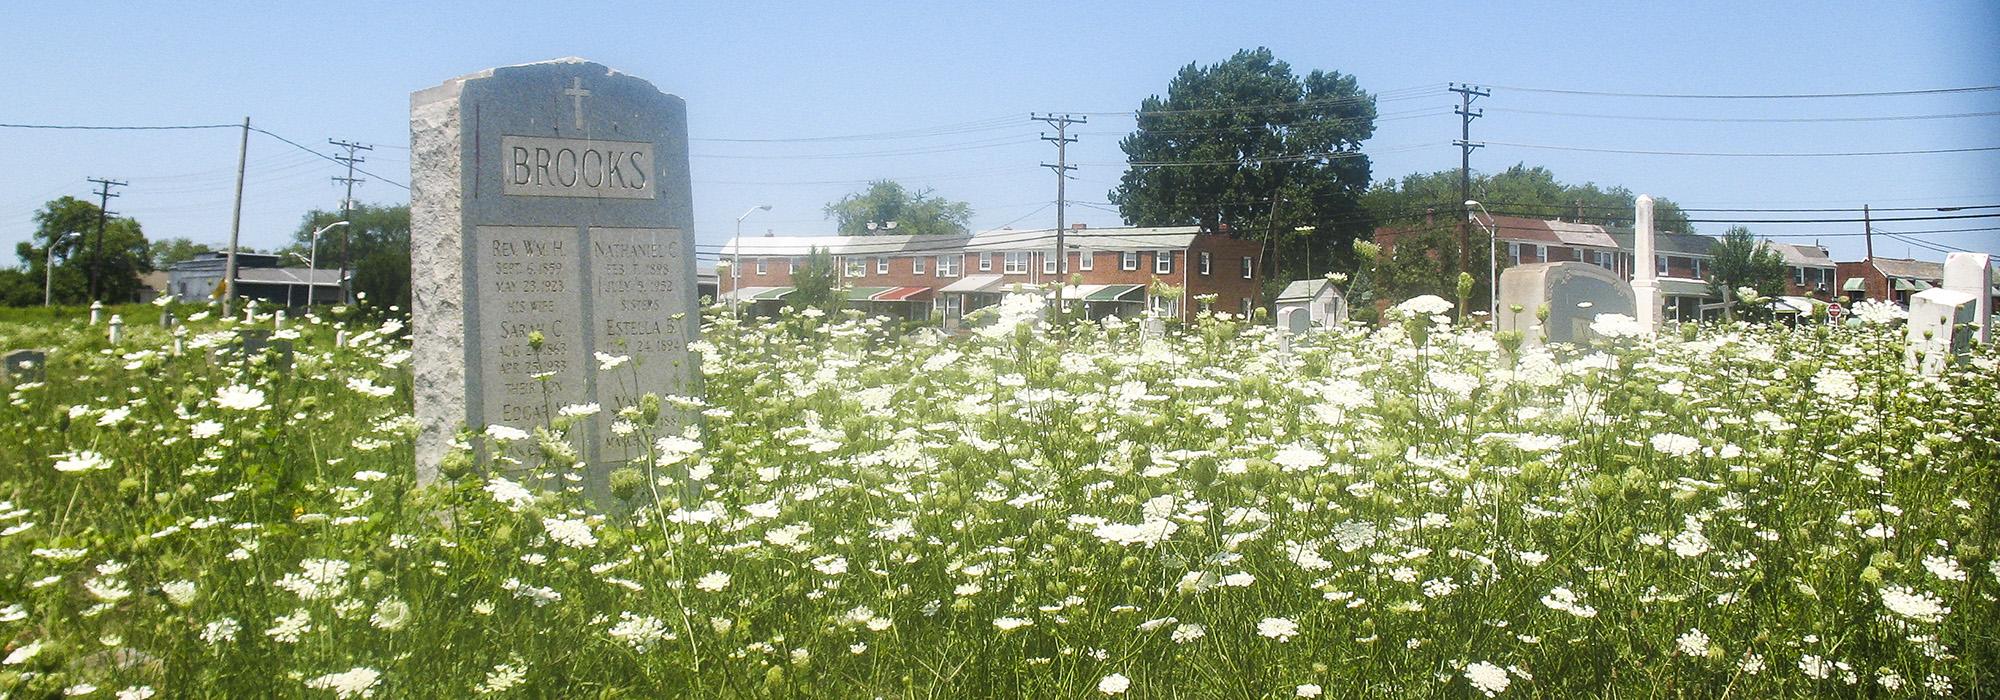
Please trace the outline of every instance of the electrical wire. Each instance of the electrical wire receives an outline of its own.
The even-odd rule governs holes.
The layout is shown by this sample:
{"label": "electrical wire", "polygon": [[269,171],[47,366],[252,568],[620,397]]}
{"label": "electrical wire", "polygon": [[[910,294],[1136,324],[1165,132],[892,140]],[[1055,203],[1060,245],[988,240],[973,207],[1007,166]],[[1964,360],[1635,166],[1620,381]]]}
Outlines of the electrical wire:
{"label": "electrical wire", "polygon": [[1984,92],[2000,90],[2000,85],[1873,92],[1783,94],[1701,94],[1637,93],[1492,85],[1485,85],[1490,88],[1523,92],[1614,97],[1682,99],[1748,100],[1767,99],[1812,99],[1903,96]]}
{"label": "electrical wire", "polygon": [[191,130],[232,128],[241,128],[243,124],[187,125],[138,126],[109,126],[32,124],[0,123],[0,128],[37,129],[48,130],[104,130],[108,131],[123,130]]}
{"label": "electrical wire", "polygon": [[1491,145],[1550,150],[1621,154],[1715,157],[1822,157],[1885,156],[1979,152],[2000,150],[2000,146],[1894,151],[1819,152],[1712,152],[1639,150],[1566,146],[1495,141],[1483,141],[1483,145]]}
{"label": "electrical wire", "polygon": [[[344,167],[350,167],[350,164],[337,159],[332,156],[324,154],[284,137],[259,127],[251,126],[250,130],[269,136],[311,154]],[[405,190],[410,190],[409,185],[381,176],[356,166],[353,170],[385,183],[396,186]]]}
{"label": "electrical wire", "polygon": [[1842,117],[1788,117],[1767,118],[1693,117],[1604,114],[1518,109],[1499,107],[1487,107],[1484,111],[1581,118],[1672,122],[1735,123],[1785,123],[1864,122],[1972,118],[2000,116],[2000,111],[1942,114]]}

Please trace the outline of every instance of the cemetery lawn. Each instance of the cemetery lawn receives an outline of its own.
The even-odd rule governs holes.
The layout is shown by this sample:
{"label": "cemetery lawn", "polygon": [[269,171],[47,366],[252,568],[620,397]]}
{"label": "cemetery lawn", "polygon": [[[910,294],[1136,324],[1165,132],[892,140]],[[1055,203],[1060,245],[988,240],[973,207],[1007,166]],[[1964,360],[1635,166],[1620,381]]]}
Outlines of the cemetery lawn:
{"label": "cemetery lawn", "polygon": [[[805,316],[749,327],[712,315],[700,344],[707,394],[634,406],[567,407],[554,425],[485,427],[486,442],[524,441],[556,465],[545,470],[473,471],[462,454],[443,487],[414,484],[409,350],[401,322],[293,318],[293,369],[208,360],[240,324],[184,307],[183,355],[145,310],[126,308],[127,339],[114,348],[78,314],[0,323],[0,349],[49,348],[47,382],[8,386],[0,443],[0,697],[601,697],[1058,698],[1992,696],[2000,683],[2000,354],[1983,347],[1934,380],[1905,371],[1900,327],[1710,328],[1582,348],[1510,351],[1489,335],[1426,320],[1296,338],[1286,353],[1269,329],[1211,318],[1151,340],[1133,326],[1040,329],[1012,302],[994,325],[966,337],[895,333],[875,321]],[[654,449],[611,477],[617,502],[595,510],[565,491],[582,421],[621,421]],[[703,415],[698,432],[659,435],[652,419],[683,408]],[[631,364],[603,356],[600,382],[631,376]]]}

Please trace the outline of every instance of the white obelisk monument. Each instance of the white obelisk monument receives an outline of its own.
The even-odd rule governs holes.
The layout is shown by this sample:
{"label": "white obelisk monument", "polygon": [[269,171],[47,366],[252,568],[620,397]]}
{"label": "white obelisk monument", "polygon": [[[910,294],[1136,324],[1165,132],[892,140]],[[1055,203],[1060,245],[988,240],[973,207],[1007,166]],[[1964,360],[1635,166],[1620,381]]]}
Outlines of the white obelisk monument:
{"label": "white obelisk monument", "polygon": [[1649,195],[1641,194],[1636,198],[1635,213],[1633,272],[1632,286],[1636,320],[1650,332],[1659,328],[1661,301],[1655,277],[1656,271],[1653,209],[1654,201]]}

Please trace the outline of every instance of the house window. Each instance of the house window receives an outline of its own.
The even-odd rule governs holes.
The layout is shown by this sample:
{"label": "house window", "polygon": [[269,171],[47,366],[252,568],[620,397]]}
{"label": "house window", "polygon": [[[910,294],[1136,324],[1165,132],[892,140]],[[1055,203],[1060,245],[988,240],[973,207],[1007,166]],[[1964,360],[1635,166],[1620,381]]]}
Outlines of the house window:
{"label": "house window", "polygon": [[1173,267],[1173,251],[1155,251],[1155,274],[1171,274]]}
{"label": "house window", "polygon": [[795,274],[799,262],[799,258],[787,258],[787,266],[788,274]]}
{"label": "house window", "polygon": [[922,275],[926,273],[925,257],[921,256],[914,256],[912,259],[912,274]]}
{"label": "house window", "polygon": [[1806,269],[1802,267],[1794,267],[1795,284],[1799,286],[1804,286],[1806,283]]}
{"label": "house window", "polygon": [[958,255],[942,255],[937,257],[937,275],[941,277],[959,277],[962,257]]}
{"label": "house window", "polygon": [[1085,271],[1090,271],[1094,269],[1094,252],[1086,250],[1078,252],[1078,269]]}
{"label": "house window", "polygon": [[1596,264],[1602,268],[1608,270],[1615,270],[1613,254],[1605,251],[1600,251],[1596,253]]}
{"label": "house window", "polygon": [[1573,259],[1580,262],[1585,260],[1585,251],[1580,248],[1572,248],[1573,255]]}
{"label": "house window", "polygon": [[1199,271],[1201,275],[1206,276],[1211,275],[1211,254],[1207,251],[1202,251],[1199,255]]}
{"label": "house window", "polygon": [[978,257],[978,267],[979,271],[984,272],[992,271],[992,258],[991,253],[981,252]]}
{"label": "house window", "polygon": [[1042,259],[1042,273],[1052,275],[1057,273],[1057,266],[1058,258],[1047,254],[1043,254]]}
{"label": "house window", "polygon": [[1004,274],[1027,274],[1029,266],[1029,252],[1008,252],[1004,254],[1003,269]]}
{"label": "house window", "polygon": [[876,259],[876,274],[887,275],[889,270],[889,258],[886,256],[878,256]]}
{"label": "house window", "polygon": [[1691,263],[1694,277],[1698,279],[1705,279],[1703,272],[1703,261],[1698,258],[1692,258]]}
{"label": "house window", "polygon": [[866,261],[861,259],[855,259],[853,260],[846,260],[844,265],[845,269],[845,276],[850,277],[866,277],[867,269]]}
{"label": "house window", "polygon": [[1668,258],[1665,256],[1656,256],[1656,274],[1662,276],[1668,275],[1669,269]]}
{"label": "house window", "polygon": [[1254,265],[1253,258],[1249,256],[1244,256],[1241,260],[1241,277],[1244,279],[1252,279],[1254,272]]}
{"label": "house window", "polygon": [[1532,249],[1536,262],[1548,262],[1547,247],[1540,244],[1532,244]]}
{"label": "house window", "polygon": [[765,258],[759,257],[754,259],[755,265],[755,274],[760,276],[767,274],[767,262]]}
{"label": "house window", "polygon": [[1138,252],[1134,251],[1125,251],[1121,253],[1121,269],[1125,271],[1134,271],[1138,269]]}
{"label": "house window", "polygon": [[1507,244],[1509,258],[1512,264],[1517,266],[1522,263],[1522,247],[1520,243],[1511,241]]}

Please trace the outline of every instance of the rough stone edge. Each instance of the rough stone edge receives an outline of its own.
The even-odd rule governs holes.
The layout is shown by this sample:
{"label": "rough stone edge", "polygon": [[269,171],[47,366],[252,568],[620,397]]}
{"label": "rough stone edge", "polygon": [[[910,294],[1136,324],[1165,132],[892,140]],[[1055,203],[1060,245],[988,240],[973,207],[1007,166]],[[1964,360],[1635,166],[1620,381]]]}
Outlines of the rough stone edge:
{"label": "rough stone edge", "polygon": [[462,77],[411,95],[412,344],[414,373],[415,414],[420,427],[416,447],[416,470],[419,483],[431,483],[438,478],[439,467],[465,417],[464,317],[463,260],[464,228],[460,97],[466,80]]}

